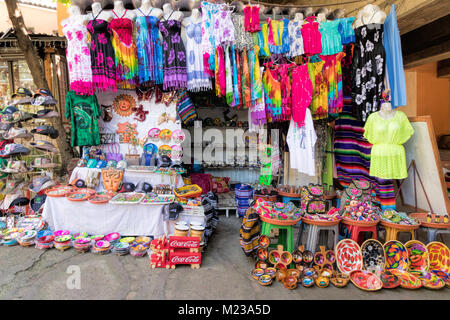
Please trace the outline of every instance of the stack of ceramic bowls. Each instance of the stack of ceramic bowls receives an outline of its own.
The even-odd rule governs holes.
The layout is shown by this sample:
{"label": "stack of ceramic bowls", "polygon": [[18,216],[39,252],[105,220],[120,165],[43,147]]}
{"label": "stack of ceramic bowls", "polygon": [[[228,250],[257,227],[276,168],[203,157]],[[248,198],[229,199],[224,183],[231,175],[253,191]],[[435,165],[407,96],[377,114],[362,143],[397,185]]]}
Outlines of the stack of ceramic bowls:
{"label": "stack of ceramic bowls", "polygon": [[63,251],[70,248],[72,245],[72,237],[69,235],[58,235],[60,236],[56,236],[54,240],[54,244],[55,248],[61,251]]}
{"label": "stack of ceramic bowls", "polygon": [[70,235],[70,231],[68,230],[58,230],[56,231],[52,234],[56,237],[64,235]]}
{"label": "stack of ceramic bowls", "polygon": [[118,241],[120,242],[116,242],[112,247],[111,252],[119,256],[125,255],[129,253],[130,248],[130,244],[126,242]]}
{"label": "stack of ceramic bowls", "polygon": [[96,242],[104,239],[104,236],[102,235],[92,235],[94,236],[90,236],[91,242],[92,247],[94,245],[95,245]]}
{"label": "stack of ceramic bowls", "polygon": [[53,247],[55,237],[52,235],[46,235],[39,237],[36,239],[36,243],[35,247],[39,249],[49,249]]}
{"label": "stack of ceramic bowls", "polygon": [[17,240],[20,245],[23,246],[27,247],[35,244],[35,240],[37,235],[37,231],[33,230],[28,230],[21,233]]}
{"label": "stack of ceramic bowls", "polygon": [[80,238],[88,238],[89,236],[87,232],[79,232],[81,233],[77,233],[72,236],[72,239],[75,240],[79,239]]}
{"label": "stack of ceramic bowls", "polygon": [[135,243],[143,245],[149,248],[152,240],[150,237],[144,236],[143,236],[136,237],[135,242]]}
{"label": "stack of ceramic bowls", "polygon": [[89,250],[91,246],[91,239],[89,238],[77,238],[77,239],[73,241],[73,246],[76,251],[79,252],[85,253],[85,252],[89,251]]}
{"label": "stack of ceramic bowls", "polygon": [[11,232],[3,237],[2,241],[2,245],[7,246],[14,246],[18,244],[17,239],[19,235],[19,234],[15,232]]}
{"label": "stack of ceramic bowls", "polygon": [[105,240],[98,240],[92,247],[92,248],[91,252],[96,254],[100,254],[100,255],[109,253],[111,250],[111,244],[109,241]]}
{"label": "stack of ceramic bowls", "polygon": [[130,255],[134,256],[135,257],[143,257],[146,253],[149,247],[135,242],[130,247]]}
{"label": "stack of ceramic bowls", "polygon": [[105,235],[104,240],[110,242],[111,246],[112,245],[117,241],[120,239],[120,234],[116,232],[115,232]]}
{"label": "stack of ceramic bowls", "polygon": [[129,244],[130,246],[133,242],[134,244],[135,238],[136,237],[123,237],[125,238],[121,238],[120,241],[120,242]]}

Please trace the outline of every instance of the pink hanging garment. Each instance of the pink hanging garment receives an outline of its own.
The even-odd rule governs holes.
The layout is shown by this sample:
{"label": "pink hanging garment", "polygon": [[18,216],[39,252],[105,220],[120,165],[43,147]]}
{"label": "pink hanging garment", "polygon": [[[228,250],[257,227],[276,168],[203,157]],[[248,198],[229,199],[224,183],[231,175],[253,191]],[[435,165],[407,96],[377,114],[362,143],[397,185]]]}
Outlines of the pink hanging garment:
{"label": "pink hanging garment", "polygon": [[260,7],[258,6],[252,6],[251,19],[251,32],[257,32],[261,30],[261,27],[259,21],[259,11]]}
{"label": "pink hanging garment", "polygon": [[251,13],[252,7],[250,6],[245,6],[243,10],[244,14],[244,27],[246,32],[251,32],[251,27],[252,29],[251,22]]}
{"label": "pink hanging garment", "polygon": [[321,42],[322,38],[321,34],[319,30],[319,23],[315,21],[315,16],[310,16],[305,19],[309,22],[302,26],[301,31],[303,42],[304,47],[305,55],[311,56],[316,54],[320,54],[322,51],[322,44]]}
{"label": "pink hanging garment", "polygon": [[219,69],[218,73],[219,79],[218,78],[220,88],[221,96],[224,97],[226,96],[226,73],[225,58],[225,54],[224,50],[222,46],[218,46],[220,47],[217,47],[218,53],[219,62],[218,65]]}
{"label": "pink hanging garment", "polygon": [[295,122],[299,127],[303,127],[305,119],[306,111],[312,100],[312,89],[313,91],[312,83],[309,76],[307,63],[297,67],[292,71],[292,117]]}

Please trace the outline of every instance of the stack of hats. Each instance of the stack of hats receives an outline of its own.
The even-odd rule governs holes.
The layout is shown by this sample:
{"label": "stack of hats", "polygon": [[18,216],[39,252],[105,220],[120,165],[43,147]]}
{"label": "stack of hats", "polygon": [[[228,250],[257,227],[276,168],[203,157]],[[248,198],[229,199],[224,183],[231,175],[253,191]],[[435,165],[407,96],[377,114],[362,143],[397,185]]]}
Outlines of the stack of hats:
{"label": "stack of hats", "polygon": [[119,256],[125,255],[129,253],[130,247],[130,243],[120,241],[115,243],[111,250],[111,252]]}
{"label": "stack of hats", "polygon": [[249,207],[251,202],[253,198],[253,189],[250,185],[242,184],[237,184],[235,187],[235,199],[239,216],[242,217],[246,214],[245,213]]}
{"label": "stack of hats", "polygon": [[[56,244],[56,239],[54,243],[54,241],[55,237],[52,235],[45,235],[37,238],[35,247],[39,249],[48,249],[52,248],[54,244]],[[56,247],[56,245],[54,246]]]}
{"label": "stack of hats", "polygon": [[73,242],[73,246],[77,252],[81,252],[83,253],[88,252],[91,246],[91,239],[89,238],[78,238]]}
{"label": "stack of hats", "polygon": [[97,241],[92,248],[91,252],[97,254],[105,254],[109,253],[111,248],[111,244],[109,241],[105,240],[99,240],[101,241]]}
{"label": "stack of hats", "polygon": [[17,240],[20,245],[23,246],[27,247],[35,244],[35,240],[37,236],[37,231],[35,230],[29,230],[22,232],[19,236]]}
{"label": "stack of hats", "polygon": [[56,236],[54,240],[54,244],[55,248],[61,251],[63,251],[70,248],[72,245],[72,237],[69,235],[58,235],[60,236]]}

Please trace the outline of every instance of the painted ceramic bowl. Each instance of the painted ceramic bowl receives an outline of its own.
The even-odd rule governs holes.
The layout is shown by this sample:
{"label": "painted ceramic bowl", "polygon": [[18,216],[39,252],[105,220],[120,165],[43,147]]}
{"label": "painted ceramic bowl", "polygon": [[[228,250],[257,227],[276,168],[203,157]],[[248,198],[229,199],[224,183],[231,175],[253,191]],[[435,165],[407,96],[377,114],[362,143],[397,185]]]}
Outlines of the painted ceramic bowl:
{"label": "painted ceramic bowl", "polygon": [[254,269],[252,272],[252,277],[256,280],[258,280],[263,274],[264,276],[265,271],[262,269]]}
{"label": "painted ceramic bowl", "polygon": [[297,277],[293,276],[291,276],[287,275],[283,280],[283,283],[284,287],[290,290],[297,288],[297,284],[298,280]]}
{"label": "painted ceramic bowl", "polygon": [[316,275],[317,274],[315,269],[313,268],[306,268],[305,270],[304,268],[303,275],[305,277],[315,277]]}
{"label": "painted ceramic bowl", "polygon": [[120,242],[127,243],[133,243],[135,241],[135,237],[125,237],[121,239],[120,238]]}
{"label": "painted ceramic bowl", "polygon": [[273,266],[277,269],[282,270],[287,270],[287,267],[284,263],[280,262],[275,265]]}
{"label": "painted ceramic bowl", "polygon": [[313,261],[314,255],[311,251],[307,250],[306,249],[303,253],[303,263],[308,264],[309,264]]}
{"label": "painted ceramic bowl", "polygon": [[287,271],[282,269],[281,270],[277,270],[276,275],[276,279],[278,282],[282,282],[287,275]]}
{"label": "painted ceramic bowl", "polygon": [[330,281],[328,277],[320,276],[316,278],[315,281],[316,286],[320,288],[324,288],[328,287]]}
{"label": "painted ceramic bowl", "polygon": [[68,230],[58,230],[53,233],[53,234],[55,237],[63,235],[70,235],[70,231]]}
{"label": "painted ceramic bowl", "polygon": [[408,252],[405,246],[401,242],[394,240],[386,242],[384,245],[385,257],[385,269],[396,269],[402,271],[407,271],[409,265]]}
{"label": "painted ceramic bowl", "polygon": [[255,268],[258,269],[267,269],[268,267],[268,266],[267,262],[263,261],[260,261],[260,260],[255,263]]}
{"label": "painted ceramic bowl", "polygon": [[268,257],[268,253],[266,249],[264,248],[259,248],[257,251],[257,255],[259,260],[265,261]]}
{"label": "painted ceramic bowl", "polygon": [[295,269],[288,269],[287,272],[287,276],[292,276],[298,279],[300,278],[301,274],[299,270]]}
{"label": "painted ceramic bowl", "polygon": [[270,267],[265,269],[265,274],[266,274],[272,277],[273,278],[275,278],[277,272],[276,268]]}
{"label": "painted ceramic bowl", "polygon": [[265,236],[266,235],[261,235],[259,238],[258,242],[259,242],[260,247],[267,249],[268,248],[270,244],[270,240],[269,237]]}
{"label": "painted ceramic bowl", "polygon": [[396,288],[396,287],[400,286],[401,282],[398,276],[395,275],[388,270],[387,270],[380,274],[380,280],[382,281],[383,287],[383,288],[388,289]]}
{"label": "painted ceramic bowl", "polygon": [[305,287],[312,287],[314,284],[314,279],[311,277],[306,276],[302,278],[302,285]]}
{"label": "painted ceramic bowl", "polygon": [[266,274],[262,275],[258,278],[258,283],[264,286],[267,286],[272,284],[273,280],[271,276]]}
{"label": "painted ceramic bowl", "polygon": [[108,234],[104,237],[104,240],[111,242],[118,240],[120,238],[120,234],[116,232]]}

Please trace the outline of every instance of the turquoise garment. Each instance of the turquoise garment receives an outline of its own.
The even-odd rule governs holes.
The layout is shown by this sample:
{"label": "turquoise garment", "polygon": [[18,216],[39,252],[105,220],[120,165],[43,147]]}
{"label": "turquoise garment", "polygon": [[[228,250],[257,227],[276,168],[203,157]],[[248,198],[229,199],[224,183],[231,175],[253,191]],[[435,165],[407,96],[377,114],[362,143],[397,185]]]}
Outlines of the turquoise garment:
{"label": "turquoise garment", "polygon": [[355,41],[355,33],[352,25],[355,19],[355,17],[349,17],[347,18],[343,18],[339,19],[340,22],[338,28],[339,32],[341,36],[341,42],[344,46],[345,45],[356,42]]}
{"label": "turquoise garment", "polygon": [[321,42],[322,40],[322,51],[321,55],[333,55],[343,51],[343,48],[341,40],[341,35],[338,29],[340,24],[340,20],[333,20],[335,21],[324,22],[320,23],[319,28],[322,37]]}
{"label": "turquoise garment", "polygon": [[403,67],[403,61],[401,44],[401,40],[397,23],[396,6],[392,5],[390,12],[384,23],[384,35],[383,42],[386,54],[386,67],[388,79],[388,84],[391,90],[391,103],[393,108],[407,105],[405,75]]}
{"label": "turquoise garment", "polygon": [[136,18],[137,38],[136,42],[137,46],[138,60],[138,67],[139,81],[142,85],[151,83],[162,84],[163,82],[163,55],[161,41],[159,37],[158,20],[155,16],[148,16],[140,16]]}

